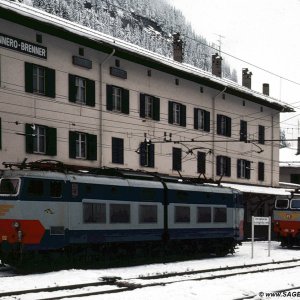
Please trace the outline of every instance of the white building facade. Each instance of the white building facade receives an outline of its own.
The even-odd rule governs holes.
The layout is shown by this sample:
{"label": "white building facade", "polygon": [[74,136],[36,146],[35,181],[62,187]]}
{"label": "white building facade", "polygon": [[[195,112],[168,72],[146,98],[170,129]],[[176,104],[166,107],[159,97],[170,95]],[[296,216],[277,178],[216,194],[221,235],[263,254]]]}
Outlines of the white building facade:
{"label": "white building facade", "polygon": [[21,162],[26,158],[30,161],[53,159],[67,164],[92,167],[128,168],[188,177],[199,177],[233,183],[277,187],[279,180],[279,141],[279,119],[280,112],[293,111],[288,105],[233,82],[227,81],[192,67],[158,55],[105,35],[26,6],[0,0],[0,97],[1,139],[0,162]]}

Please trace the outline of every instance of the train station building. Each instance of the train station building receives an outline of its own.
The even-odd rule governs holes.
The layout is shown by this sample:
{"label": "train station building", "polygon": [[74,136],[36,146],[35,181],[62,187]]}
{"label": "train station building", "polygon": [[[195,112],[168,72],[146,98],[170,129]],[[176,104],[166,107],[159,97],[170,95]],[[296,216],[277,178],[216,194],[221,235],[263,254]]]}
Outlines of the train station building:
{"label": "train station building", "polygon": [[66,164],[97,168],[108,167],[156,172],[178,177],[205,179],[212,183],[234,187],[244,192],[246,201],[246,222],[250,222],[250,215],[269,216],[276,195],[288,193],[279,188],[279,159],[280,113],[293,112],[292,107],[269,96],[268,85],[264,85],[261,93],[251,89],[251,72],[244,68],[242,85],[222,78],[221,71],[222,57],[218,54],[212,55],[212,74],[181,62],[182,53],[178,44],[174,44],[174,58],[168,58],[96,31],[19,3],[0,0],[0,163],[9,162],[35,161],[45,159],[61,161]]}

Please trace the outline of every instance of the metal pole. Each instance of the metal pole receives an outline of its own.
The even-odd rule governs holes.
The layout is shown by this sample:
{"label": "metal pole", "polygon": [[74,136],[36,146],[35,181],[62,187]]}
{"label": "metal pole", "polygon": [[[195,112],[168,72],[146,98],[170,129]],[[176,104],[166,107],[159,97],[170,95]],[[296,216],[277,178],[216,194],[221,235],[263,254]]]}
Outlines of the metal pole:
{"label": "metal pole", "polygon": [[251,232],[252,230],[252,234],[251,241],[252,239],[251,248],[251,259],[253,259],[254,253],[254,216],[252,216],[252,228]]}
{"label": "metal pole", "polygon": [[268,257],[270,257],[270,253],[271,239],[271,217],[269,217],[268,232]]}

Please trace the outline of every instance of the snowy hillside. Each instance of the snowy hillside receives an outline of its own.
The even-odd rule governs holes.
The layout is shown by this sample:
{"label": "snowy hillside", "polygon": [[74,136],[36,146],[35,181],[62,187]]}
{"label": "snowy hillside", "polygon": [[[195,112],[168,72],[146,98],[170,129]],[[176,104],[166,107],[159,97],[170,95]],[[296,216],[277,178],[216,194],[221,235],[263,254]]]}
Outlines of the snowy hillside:
{"label": "snowy hillside", "polygon": [[[179,32],[184,42],[184,62],[193,65],[206,71],[211,71],[211,55],[216,51],[212,47],[208,47],[209,43],[203,36],[196,35],[191,26],[180,11],[171,6],[164,0],[154,0],[150,1],[144,0],[19,0],[19,1],[43,10],[69,20],[121,39],[168,57],[172,57],[172,34]],[[236,70],[232,71],[226,61],[223,61],[223,77],[237,81]]]}

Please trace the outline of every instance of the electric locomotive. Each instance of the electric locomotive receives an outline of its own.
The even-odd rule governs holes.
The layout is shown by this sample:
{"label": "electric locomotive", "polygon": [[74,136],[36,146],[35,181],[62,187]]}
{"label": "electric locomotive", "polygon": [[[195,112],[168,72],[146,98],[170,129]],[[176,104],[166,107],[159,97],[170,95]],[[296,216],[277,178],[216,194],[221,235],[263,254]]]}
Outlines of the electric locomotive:
{"label": "electric locomotive", "polygon": [[292,247],[295,245],[300,245],[300,194],[292,194],[291,197],[284,196],[280,196],[276,199],[274,213],[273,212],[274,231],[277,235],[278,240],[281,241],[281,247]]}
{"label": "electric locomotive", "polygon": [[158,174],[125,170],[107,169],[89,170],[89,172],[81,172],[67,169],[62,163],[43,162],[19,164],[14,168],[16,164],[6,164],[10,169],[2,170],[0,178],[0,258],[3,262],[15,265],[34,256],[55,253],[75,254],[90,250],[99,254],[104,248],[106,252],[131,251],[140,248],[151,250],[160,247],[166,249],[166,245],[172,247],[189,247],[194,251],[213,252],[224,255],[230,252],[233,253],[235,246],[243,239],[243,220],[244,212],[241,193],[236,190],[217,186],[210,186],[185,182],[181,179],[168,177]]}

